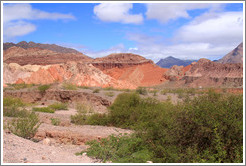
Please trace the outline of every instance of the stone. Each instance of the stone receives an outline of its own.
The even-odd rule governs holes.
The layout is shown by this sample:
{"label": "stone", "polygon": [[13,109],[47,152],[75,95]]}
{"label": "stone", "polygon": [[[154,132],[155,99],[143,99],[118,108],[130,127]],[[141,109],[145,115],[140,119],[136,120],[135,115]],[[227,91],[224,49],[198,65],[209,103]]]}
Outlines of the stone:
{"label": "stone", "polygon": [[42,141],[43,145],[49,145],[50,147],[51,143],[51,142],[49,138],[46,138]]}

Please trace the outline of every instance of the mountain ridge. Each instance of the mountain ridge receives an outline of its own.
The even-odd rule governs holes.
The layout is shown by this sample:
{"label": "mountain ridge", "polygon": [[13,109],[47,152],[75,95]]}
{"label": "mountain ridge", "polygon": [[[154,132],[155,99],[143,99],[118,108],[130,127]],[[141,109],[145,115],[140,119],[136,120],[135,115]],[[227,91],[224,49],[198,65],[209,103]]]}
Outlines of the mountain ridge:
{"label": "mountain ridge", "polygon": [[160,59],[156,64],[161,67],[164,68],[170,68],[175,65],[180,66],[185,66],[189,65],[193,62],[195,62],[198,60],[184,60],[180,59],[170,56],[167,57],[163,59]]}

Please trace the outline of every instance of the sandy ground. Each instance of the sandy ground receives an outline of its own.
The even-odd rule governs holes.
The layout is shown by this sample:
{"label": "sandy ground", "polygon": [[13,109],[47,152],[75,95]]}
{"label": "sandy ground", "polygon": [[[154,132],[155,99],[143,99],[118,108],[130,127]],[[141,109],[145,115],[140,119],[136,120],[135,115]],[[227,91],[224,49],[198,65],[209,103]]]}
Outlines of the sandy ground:
{"label": "sandy ground", "polygon": [[84,155],[76,156],[75,153],[71,153],[78,150],[82,151],[86,148],[82,146],[78,147],[79,146],[73,147],[71,146],[66,148],[62,147],[51,146],[33,142],[17,136],[3,132],[3,162],[6,163],[89,163],[100,162],[96,160],[88,157],[89,156]]}

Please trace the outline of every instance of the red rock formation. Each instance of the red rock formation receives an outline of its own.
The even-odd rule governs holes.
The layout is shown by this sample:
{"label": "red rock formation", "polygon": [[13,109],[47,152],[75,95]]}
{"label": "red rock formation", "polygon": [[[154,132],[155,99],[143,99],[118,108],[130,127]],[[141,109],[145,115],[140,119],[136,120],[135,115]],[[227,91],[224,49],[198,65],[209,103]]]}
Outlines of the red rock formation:
{"label": "red rock formation", "polygon": [[243,85],[243,64],[237,63],[239,64],[222,64],[210,61],[211,60],[205,59],[200,59],[197,63],[193,63],[191,66],[190,70],[186,72],[184,78],[183,76],[183,80],[185,80],[185,84],[186,84],[193,87],[203,86],[204,87],[213,86],[211,87],[226,86],[239,87]]}

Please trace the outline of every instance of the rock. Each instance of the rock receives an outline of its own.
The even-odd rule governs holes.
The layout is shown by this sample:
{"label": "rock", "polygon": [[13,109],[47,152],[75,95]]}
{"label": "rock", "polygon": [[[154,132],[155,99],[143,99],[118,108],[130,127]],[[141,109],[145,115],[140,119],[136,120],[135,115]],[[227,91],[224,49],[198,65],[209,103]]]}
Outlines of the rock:
{"label": "rock", "polygon": [[45,138],[42,142],[43,145],[49,145],[50,147],[51,143],[51,142],[49,138]]}

